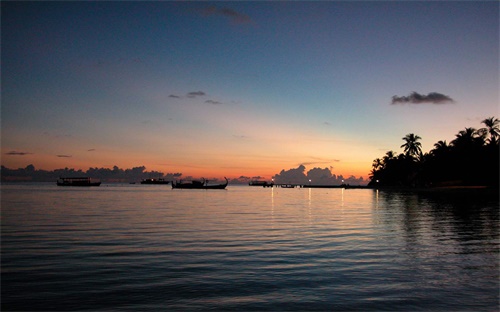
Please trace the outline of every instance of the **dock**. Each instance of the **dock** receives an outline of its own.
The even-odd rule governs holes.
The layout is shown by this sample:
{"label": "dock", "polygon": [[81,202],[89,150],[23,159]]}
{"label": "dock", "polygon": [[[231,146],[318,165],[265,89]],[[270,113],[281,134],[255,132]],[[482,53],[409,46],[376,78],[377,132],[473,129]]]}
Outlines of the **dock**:
{"label": "dock", "polygon": [[276,183],[272,186],[270,187],[288,188],[325,188],[356,189],[372,189],[373,187],[366,186],[360,185],[350,185],[346,184],[336,185],[324,185],[304,184],[300,184],[280,183]]}

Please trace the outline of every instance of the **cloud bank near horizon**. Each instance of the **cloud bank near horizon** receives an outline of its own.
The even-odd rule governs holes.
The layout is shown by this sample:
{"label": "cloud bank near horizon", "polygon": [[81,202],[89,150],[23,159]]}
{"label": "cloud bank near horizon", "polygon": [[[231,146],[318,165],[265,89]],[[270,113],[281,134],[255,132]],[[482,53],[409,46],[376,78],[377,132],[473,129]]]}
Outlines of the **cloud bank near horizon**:
{"label": "cloud bank near horizon", "polygon": [[352,175],[346,178],[342,175],[338,175],[332,173],[330,168],[321,168],[315,167],[306,172],[305,173],[306,168],[304,165],[300,165],[296,168],[292,168],[288,170],[281,170],[281,172],[273,177],[276,184],[277,183],[304,184],[310,183],[316,185],[340,185],[344,183],[354,185],[363,185],[367,183],[362,177],[357,178]]}
{"label": "cloud bank near horizon", "polygon": [[407,96],[400,96],[394,95],[392,98],[391,104],[431,104],[446,104],[456,102],[452,98],[446,95],[440,93],[434,92],[428,93],[427,95],[423,94],[420,94],[416,92],[412,92]]}

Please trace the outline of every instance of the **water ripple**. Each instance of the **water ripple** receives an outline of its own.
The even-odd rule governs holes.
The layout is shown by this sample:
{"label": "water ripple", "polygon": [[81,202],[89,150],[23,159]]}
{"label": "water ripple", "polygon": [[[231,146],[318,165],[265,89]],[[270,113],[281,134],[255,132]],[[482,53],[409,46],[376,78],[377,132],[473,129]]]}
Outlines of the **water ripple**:
{"label": "water ripple", "polygon": [[[178,191],[159,187],[121,186],[82,190],[63,190],[51,185],[35,184],[29,186],[2,185],[2,310],[159,310],[325,310],[497,310],[499,301],[499,216],[498,201],[486,198],[471,200],[392,192],[388,193],[366,190],[316,189],[268,189],[234,186],[225,191]],[[464,209],[464,202],[469,203],[470,209]]]}

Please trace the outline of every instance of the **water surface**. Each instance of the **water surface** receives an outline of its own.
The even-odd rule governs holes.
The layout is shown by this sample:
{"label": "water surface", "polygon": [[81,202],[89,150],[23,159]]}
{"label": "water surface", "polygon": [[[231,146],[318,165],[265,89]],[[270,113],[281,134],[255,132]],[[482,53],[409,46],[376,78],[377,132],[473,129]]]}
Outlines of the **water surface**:
{"label": "water surface", "polygon": [[174,190],[162,185],[104,185],[96,188],[64,188],[49,184],[3,184],[1,188],[2,219],[1,310],[194,310],[407,310],[499,310],[499,198],[456,193],[450,194],[424,194],[356,189],[292,189],[228,186],[228,190]]}

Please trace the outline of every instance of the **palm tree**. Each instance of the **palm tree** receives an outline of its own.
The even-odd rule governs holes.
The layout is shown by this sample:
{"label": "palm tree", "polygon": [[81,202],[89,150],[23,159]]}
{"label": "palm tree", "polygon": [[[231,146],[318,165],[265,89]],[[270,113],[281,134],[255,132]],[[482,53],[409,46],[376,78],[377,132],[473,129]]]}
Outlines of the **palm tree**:
{"label": "palm tree", "polygon": [[373,161],[372,166],[373,167],[375,171],[376,170],[379,168],[383,167],[383,161],[379,158],[377,158]]}
{"label": "palm tree", "polygon": [[406,143],[400,146],[405,149],[404,150],[407,156],[413,157],[416,156],[420,156],[422,152],[421,151],[421,143],[417,141],[421,139],[421,137],[412,133],[411,133],[406,135],[406,136],[402,138]]}
{"label": "palm tree", "polygon": [[449,147],[445,139],[444,141],[443,141],[441,140],[434,144],[434,149],[430,152],[435,155],[440,155],[446,153],[448,150],[449,152]]}
{"label": "palm tree", "polygon": [[466,130],[461,130],[457,135],[456,133],[456,138],[450,143],[455,147],[465,147],[472,146],[477,140],[478,139],[477,134],[478,133],[476,129],[471,127],[467,128],[464,129]]}
{"label": "palm tree", "polygon": [[446,140],[443,141],[441,140],[439,141],[438,142],[434,144],[435,150],[438,150],[447,149],[448,147]]}
{"label": "palm tree", "polygon": [[485,119],[480,123],[486,124],[484,125],[487,127],[482,129],[486,130],[484,131],[490,135],[489,140],[490,144],[496,144],[497,140],[500,136],[500,121],[498,118],[490,117]]}
{"label": "palm tree", "polygon": [[392,151],[387,151],[385,156],[383,158],[383,164],[386,165],[392,160],[395,158],[395,153],[391,150]]}

